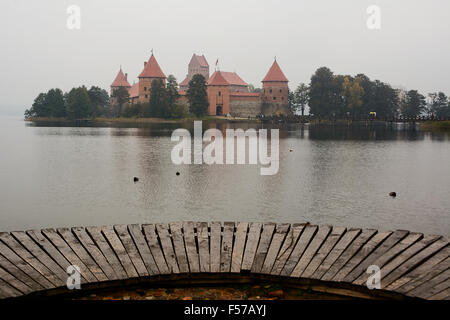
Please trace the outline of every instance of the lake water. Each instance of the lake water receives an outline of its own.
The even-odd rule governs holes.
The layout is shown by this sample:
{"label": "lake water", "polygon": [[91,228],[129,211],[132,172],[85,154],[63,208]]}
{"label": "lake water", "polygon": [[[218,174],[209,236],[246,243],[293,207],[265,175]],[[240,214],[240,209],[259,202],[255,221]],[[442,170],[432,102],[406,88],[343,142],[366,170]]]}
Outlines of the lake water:
{"label": "lake water", "polygon": [[[384,230],[405,229],[427,233],[450,234],[450,135],[446,133],[433,133],[416,130],[407,130],[402,127],[345,128],[290,125],[280,127],[280,165],[278,173],[272,176],[261,176],[259,165],[173,165],[170,155],[175,143],[170,140],[171,132],[182,124],[146,124],[139,128],[129,128],[123,125],[107,126],[39,126],[27,123],[18,118],[0,118],[0,231],[24,230],[33,228],[161,222],[184,220],[203,221],[240,221],[309,222],[319,224],[380,228]],[[259,128],[256,124],[229,124],[217,124],[218,128]],[[390,191],[397,191],[397,198],[388,197]],[[133,176],[139,177],[139,182],[133,183]],[[192,123],[184,125],[192,130]],[[217,126],[210,122],[209,127]]]}

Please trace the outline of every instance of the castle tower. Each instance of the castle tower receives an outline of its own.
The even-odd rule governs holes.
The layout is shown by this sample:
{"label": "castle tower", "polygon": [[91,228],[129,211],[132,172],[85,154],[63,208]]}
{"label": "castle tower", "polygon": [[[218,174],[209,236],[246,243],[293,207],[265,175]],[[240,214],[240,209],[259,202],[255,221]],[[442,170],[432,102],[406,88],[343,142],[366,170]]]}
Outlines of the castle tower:
{"label": "castle tower", "polygon": [[212,74],[207,83],[207,93],[209,105],[208,115],[224,115],[230,113],[230,84],[223,75],[221,71],[217,71]]}
{"label": "castle tower", "polygon": [[209,65],[204,55],[200,56],[196,54],[193,54],[193,55],[188,66],[188,73],[186,77],[179,85],[180,91],[187,91],[189,82],[195,74],[200,74],[204,76],[205,80],[209,80]]}
{"label": "castle tower", "polygon": [[150,98],[150,91],[153,80],[158,79],[162,80],[165,86],[166,82],[166,77],[159,65],[156,59],[152,52],[152,54],[148,62],[144,62],[144,68],[140,75],[138,76],[139,80],[139,93],[138,102],[144,103],[149,102]]}
{"label": "castle tower", "polygon": [[265,106],[270,106],[269,110],[263,110],[265,114],[272,114],[278,111],[284,112],[281,109],[288,109],[284,107],[288,105],[288,95],[289,91],[288,84],[288,80],[282,71],[275,59],[271,67],[266,75],[262,81],[262,91],[261,95],[262,101]]}
{"label": "castle tower", "polygon": [[[116,77],[110,87],[111,91],[110,92],[111,97],[113,95],[113,91],[121,87],[125,87],[128,91],[131,87],[127,79],[127,73],[124,74],[121,68],[120,69]],[[111,98],[111,104],[114,105],[116,104],[115,98]]]}

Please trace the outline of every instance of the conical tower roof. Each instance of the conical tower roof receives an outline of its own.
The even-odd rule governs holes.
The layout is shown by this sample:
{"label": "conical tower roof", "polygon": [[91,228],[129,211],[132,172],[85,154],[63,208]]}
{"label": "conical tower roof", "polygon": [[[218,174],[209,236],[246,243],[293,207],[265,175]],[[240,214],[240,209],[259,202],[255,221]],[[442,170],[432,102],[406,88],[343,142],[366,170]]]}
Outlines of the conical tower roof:
{"label": "conical tower roof", "polygon": [[262,81],[263,82],[288,82],[288,80],[285,76],[278,64],[276,60],[275,60],[272,65],[268,72]]}
{"label": "conical tower roof", "polygon": [[166,78],[165,74],[164,74],[159,65],[156,59],[153,54],[152,54],[149,60],[146,64],[143,70],[139,76],[137,77],[140,78]]}
{"label": "conical tower roof", "polygon": [[123,74],[121,67],[115,79],[111,85],[111,87],[131,87],[128,81],[127,82],[127,78],[124,73]]}

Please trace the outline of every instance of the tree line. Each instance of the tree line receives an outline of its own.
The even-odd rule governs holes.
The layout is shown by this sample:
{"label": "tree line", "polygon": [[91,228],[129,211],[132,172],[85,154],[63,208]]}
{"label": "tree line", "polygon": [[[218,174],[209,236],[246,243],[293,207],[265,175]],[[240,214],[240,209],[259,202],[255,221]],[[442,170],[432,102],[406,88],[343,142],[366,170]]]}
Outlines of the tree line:
{"label": "tree line", "polygon": [[109,96],[106,90],[93,86],[89,89],[84,86],[73,88],[65,94],[60,88],[51,89],[45,93],[40,93],[34,101],[31,107],[25,111],[25,117],[42,117],[61,118],[76,119],[96,117],[106,114],[109,103]]}
{"label": "tree line", "polygon": [[128,89],[124,87],[120,87],[112,91],[111,100],[106,90],[93,86],[89,90],[84,86],[74,88],[65,94],[61,89],[51,89],[47,92],[38,95],[30,108],[25,111],[25,117],[57,118],[78,119],[101,117],[138,117],[179,118],[194,115],[198,117],[207,115],[209,106],[206,88],[206,79],[201,75],[195,75],[189,83],[189,88],[186,95],[189,105],[188,111],[179,101],[178,83],[173,75],[168,75],[166,86],[160,78],[153,80],[150,90],[150,99],[148,103],[130,103],[130,97]]}
{"label": "tree line", "polygon": [[289,104],[292,111],[303,114],[306,106],[310,107],[310,114],[321,117],[367,117],[371,112],[375,112],[378,117],[389,117],[402,116],[413,117],[425,115],[443,118],[450,117],[450,100],[443,92],[429,93],[427,98],[416,90],[404,90],[392,88],[390,84],[377,80],[372,80],[364,74],[359,74],[355,76],[345,75],[335,75],[328,67],[320,67],[312,76],[309,85],[302,83],[293,91],[289,93]]}

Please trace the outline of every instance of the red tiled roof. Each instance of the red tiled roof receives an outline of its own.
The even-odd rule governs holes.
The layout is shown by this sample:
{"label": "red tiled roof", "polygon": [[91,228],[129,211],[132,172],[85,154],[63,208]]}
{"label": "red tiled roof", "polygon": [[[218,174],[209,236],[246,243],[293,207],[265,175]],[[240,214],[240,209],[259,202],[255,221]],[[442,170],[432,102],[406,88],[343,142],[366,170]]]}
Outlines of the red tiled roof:
{"label": "red tiled roof", "polygon": [[229,94],[232,96],[237,96],[254,97],[259,97],[260,95],[260,93],[256,92],[233,92]]}
{"label": "red tiled roof", "polygon": [[166,78],[165,74],[164,74],[159,65],[153,54],[152,55],[141,73],[138,77],[141,78]]}
{"label": "red tiled roof", "polygon": [[200,56],[195,54],[193,55],[193,59],[195,58],[200,65],[200,66],[205,67],[209,67],[209,65],[204,55]]}
{"label": "red tiled roof", "polygon": [[276,82],[288,82],[288,80],[285,76],[278,64],[275,60],[268,72],[262,81],[263,82],[275,81]]}
{"label": "red tiled roof", "polygon": [[122,71],[122,69],[120,69],[115,79],[111,85],[111,87],[130,87],[130,85],[125,75]]}
{"label": "red tiled roof", "polygon": [[188,77],[186,77],[180,84],[179,82],[179,86],[187,86],[189,84]]}
{"label": "red tiled roof", "polygon": [[229,83],[223,76],[221,71],[215,71],[208,80],[207,83],[207,85],[229,85]]}
{"label": "red tiled roof", "polygon": [[134,83],[128,91],[129,93],[130,98],[137,97],[139,96],[139,85],[138,83]]}
{"label": "red tiled roof", "polygon": [[[216,71],[211,76],[207,82],[208,85],[232,85],[247,86],[248,84],[244,81],[234,72],[230,72]],[[216,79],[219,74],[220,78]],[[217,80],[220,79],[220,82]]]}

